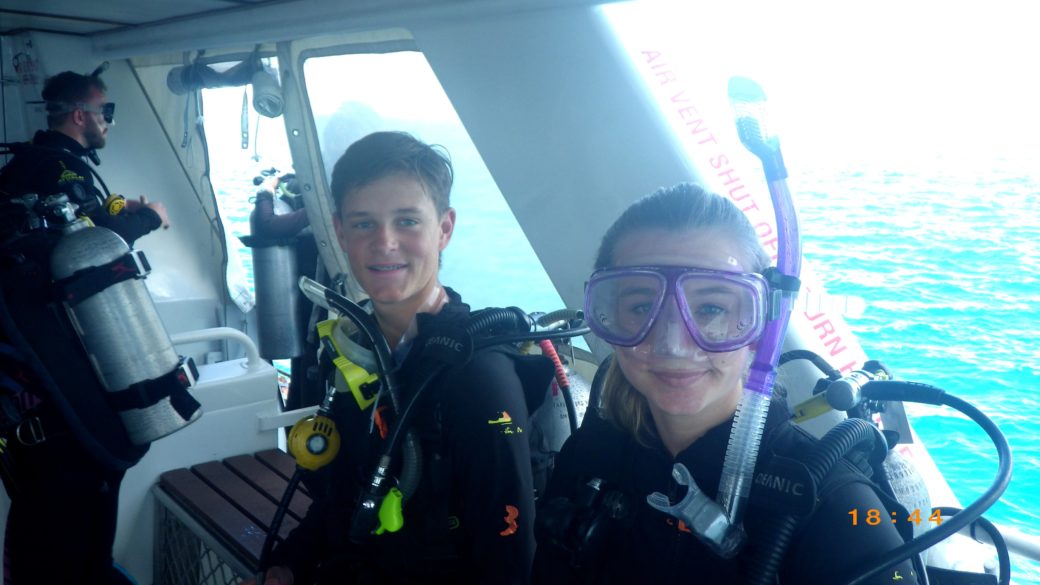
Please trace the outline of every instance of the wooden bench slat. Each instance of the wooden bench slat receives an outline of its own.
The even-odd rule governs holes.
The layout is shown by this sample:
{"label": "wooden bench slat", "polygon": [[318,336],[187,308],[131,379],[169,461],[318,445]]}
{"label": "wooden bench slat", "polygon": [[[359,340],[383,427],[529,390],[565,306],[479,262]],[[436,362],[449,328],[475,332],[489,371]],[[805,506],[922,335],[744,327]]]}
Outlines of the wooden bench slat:
{"label": "wooden bench slat", "polygon": [[276,471],[280,475],[287,480],[293,475],[296,466],[294,461],[290,455],[278,449],[271,449],[255,453],[254,457]]}
{"label": "wooden bench slat", "polygon": [[[226,458],[223,463],[256,489],[263,493],[273,502],[280,502],[288,483],[287,479],[282,476],[271,468],[249,455]],[[311,504],[311,498],[305,494],[302,489],[297,489],[289,506],[288,515],[294,516],[298,520],[302,520]]]}
{"label": "wooden bench slat", "polygon": [[[254,570],[258,567],[258,560],[268,528],[295,468],[295,463],[288,454],[276,449],[253,454],[230,457],[224,460],[197,464],[190,469],[180,469],[167,472],[160,476],[159,487],[208,533],[242,564]],[[311,505],[311,499],[301,484],[294,494],[279,531],[279,541],[284,540],[293,529],[297,527]]]}
{"label": "wooden bench slat", "polygon": [[264,530],[243,514],[200,478],[185,468],[163,473],[160,477],[160,486],[194,518],[209,530],[213,535],[246,564],[251,567],[256,567],[266,534]]}
{"label": "wooden bench slat", "polygon": [[[270,528],[277,506],[263,493],[259,491],[222,463],[215,461],[192,466],[192,471],[218,492],[235,507],[266,531]],[[298,521],[288,513],[284,518],[279,530],[279,536],[284,539],[291,530],[298,525]]]}

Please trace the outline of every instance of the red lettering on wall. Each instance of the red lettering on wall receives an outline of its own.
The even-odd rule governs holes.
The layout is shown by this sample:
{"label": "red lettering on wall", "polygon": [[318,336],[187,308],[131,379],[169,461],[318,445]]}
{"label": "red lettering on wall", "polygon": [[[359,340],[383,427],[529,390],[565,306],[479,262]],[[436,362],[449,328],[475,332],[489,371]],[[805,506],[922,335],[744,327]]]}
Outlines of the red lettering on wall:
{"label": "red lettering on wall", "polygon": [[824,331],[820,334],[819,339],[823,340],[829,335],[835,332],[835,330],[833,326],[829,320],[826,320],[813,326],[814,329],[820,330]]}
{"label": "red lettering on wall", "polygon": [[723,185],[729,185],[740,181],[739,176],[733,176],[734,169],[730,169],[716,173],[720,177],[725,177],[725,182],[724,180]]}
{"label": "red lettering on wall", "polygon": [[674,81],[678,81],[673,71],[669,70],[658,72],[654,74],[659,77],[659,81],[660,85],[664,85],[668,83]]}
{"label": "red lettering on wall", "polygon": [[753,195],[749,192],[745,192],[744,194],[737,196],[736,193],[742,190],[746,190],[745,185],[741,184],[733,187],[729,190],[729,195],[731,199],[735,202],[737,202],[747,198]]}
{"label": "red lettering on wall", "polygon": [[695,135],[702,132],[708,131],[707,127],[702,127],[704,121],[702,117],[697,119],[691,120],[686,122],[686,126],[694,126],[690,131],[690,135]]}
{"label": "red lettering on wall", "polygon": [[760,222],[753,227],[756,233],[760,239],[767,237],[773,233],[773,229],[772,225],[766,222]]}
{"label": "red lettering on wall", "polygon": [[761,243],[764,249],[770,254],[772,259],[776,260],[778,256],[778,238],[774,237],[767,240],[762,241]]}
{"label": "red lettering on wall", "polygon": [[[694,106],[688,106],[676,110],[682,119],[688,119],[695,116],[699,114],[698,109]],[[703,120],[698,120],[699,122]]]}
{"label": "red lettering on wall", "polygon": [[843,346],[838,347],[841,342],[841,336],[836,336],[831,339],[825,342],[824,345],[830,348],[829,355],[833,357],[841,353],[846,350],[846,346],[842,345]]}

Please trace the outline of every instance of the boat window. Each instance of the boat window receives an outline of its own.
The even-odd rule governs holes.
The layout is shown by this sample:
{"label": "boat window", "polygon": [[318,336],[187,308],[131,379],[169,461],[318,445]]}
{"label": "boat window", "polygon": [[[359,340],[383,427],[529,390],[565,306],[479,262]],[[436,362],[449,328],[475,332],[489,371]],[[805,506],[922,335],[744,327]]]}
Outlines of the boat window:
{"label": "boat window", "polygon": [[352,142],[374,131],[387,130],[407,131],[424,142],[444,146],[450,154],[456,174],[450,201],[459,214],[452,242],[444,253],[441,277],[443,283],[457,290],[474,309],[490,306],[518,306],[527,311],[552,311],[563,307],[562,302],[448,98],[423,55],[413,50],[377,54],[369,53],[310,57],[305,60],[303,69],[327,181],[337,159]]}
{"label": "boat window", "polygon": [[[257,188],[253,181],[263,171],[274,169],[280,174],[292,172],[292,162],[282,116],[271,118],[259,115],[253,106],[253,87],[249,86],[202,89],[204,123],[210,166],[210,177],[224,229],[228,251],[227,281],[229,292],[241,309],[247,310],[255,304],[251,251],[238,238],[250,234],[249,218]],[[272,58],[264,63],[277,72],[277,60]],[[220,64],[215,64],[213,69],[220,69]]]}

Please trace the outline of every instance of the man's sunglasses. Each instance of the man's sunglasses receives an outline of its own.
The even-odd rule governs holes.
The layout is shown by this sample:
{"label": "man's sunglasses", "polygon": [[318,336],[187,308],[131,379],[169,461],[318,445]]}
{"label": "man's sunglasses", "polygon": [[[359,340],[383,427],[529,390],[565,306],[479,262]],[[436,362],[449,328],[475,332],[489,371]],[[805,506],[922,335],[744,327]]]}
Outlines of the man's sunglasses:
{"label": "man's sunglasses", "polygon": [[88,112],[101,114],[107,124],[114,124],[114,118],[115,102],[108,102],[96,105],[91,105],[81,102],[72,103],[60,102],[47,102],[46,109],[49,114],[62,114],[78,110]]}

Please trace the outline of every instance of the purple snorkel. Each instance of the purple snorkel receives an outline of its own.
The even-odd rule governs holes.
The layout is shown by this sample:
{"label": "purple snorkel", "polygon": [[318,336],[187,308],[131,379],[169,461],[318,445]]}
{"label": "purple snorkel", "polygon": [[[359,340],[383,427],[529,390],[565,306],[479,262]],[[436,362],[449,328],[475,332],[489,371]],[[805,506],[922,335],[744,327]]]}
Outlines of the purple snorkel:
{"label": "purple snorkel", "polygon": [[646,499],[651,506],[683,520],[695,535],[721,557],[732,558],[740,551],[746,539],[741,525],[752,482],[754,470],[767,417],[780,354],[795,296],[798,292],[801,263],[801,249],[796,215],[786,183],[787,176],[777,138],[765,135],[762,124],[766,97],[759,85],[748,78],[732,77],[729,83],[729,96],[737,116],[737,126],[742,143],[762,161],[775,213],[778,235],[778,252],[777,267],[766,272],[765,276],[770,286],[768,309],[770,317],[758,342],[756,353],[748,372],[742,399],[737,408],[724,462],[718,493],[718,503],[711,500],[694,483],[687,469],[681,464],[675,464],[672,475],[679,484],[688,486],[687,496],[673,506],[665,494],[653,493]]}
{"label": "purple snorkel", "polygon": [[801,266],[801,253],[797,217],[786,182],[787,175],[777,137],[764,133],[765,95],[758,83],[743,77],[732,77],[729,82],[729,96],[737,117],[736,122],[740,138],[745,147],[762,161],[774,209],[778,235],[777,269],[766,276],[770,283],[772,301],[771,318],[767,323],[748,373],[743,400],[737,410],[720,482],[719,499],[732,524],[739,525],[750,488],[776,375],[776,370],[795,296],[798,291]]}

